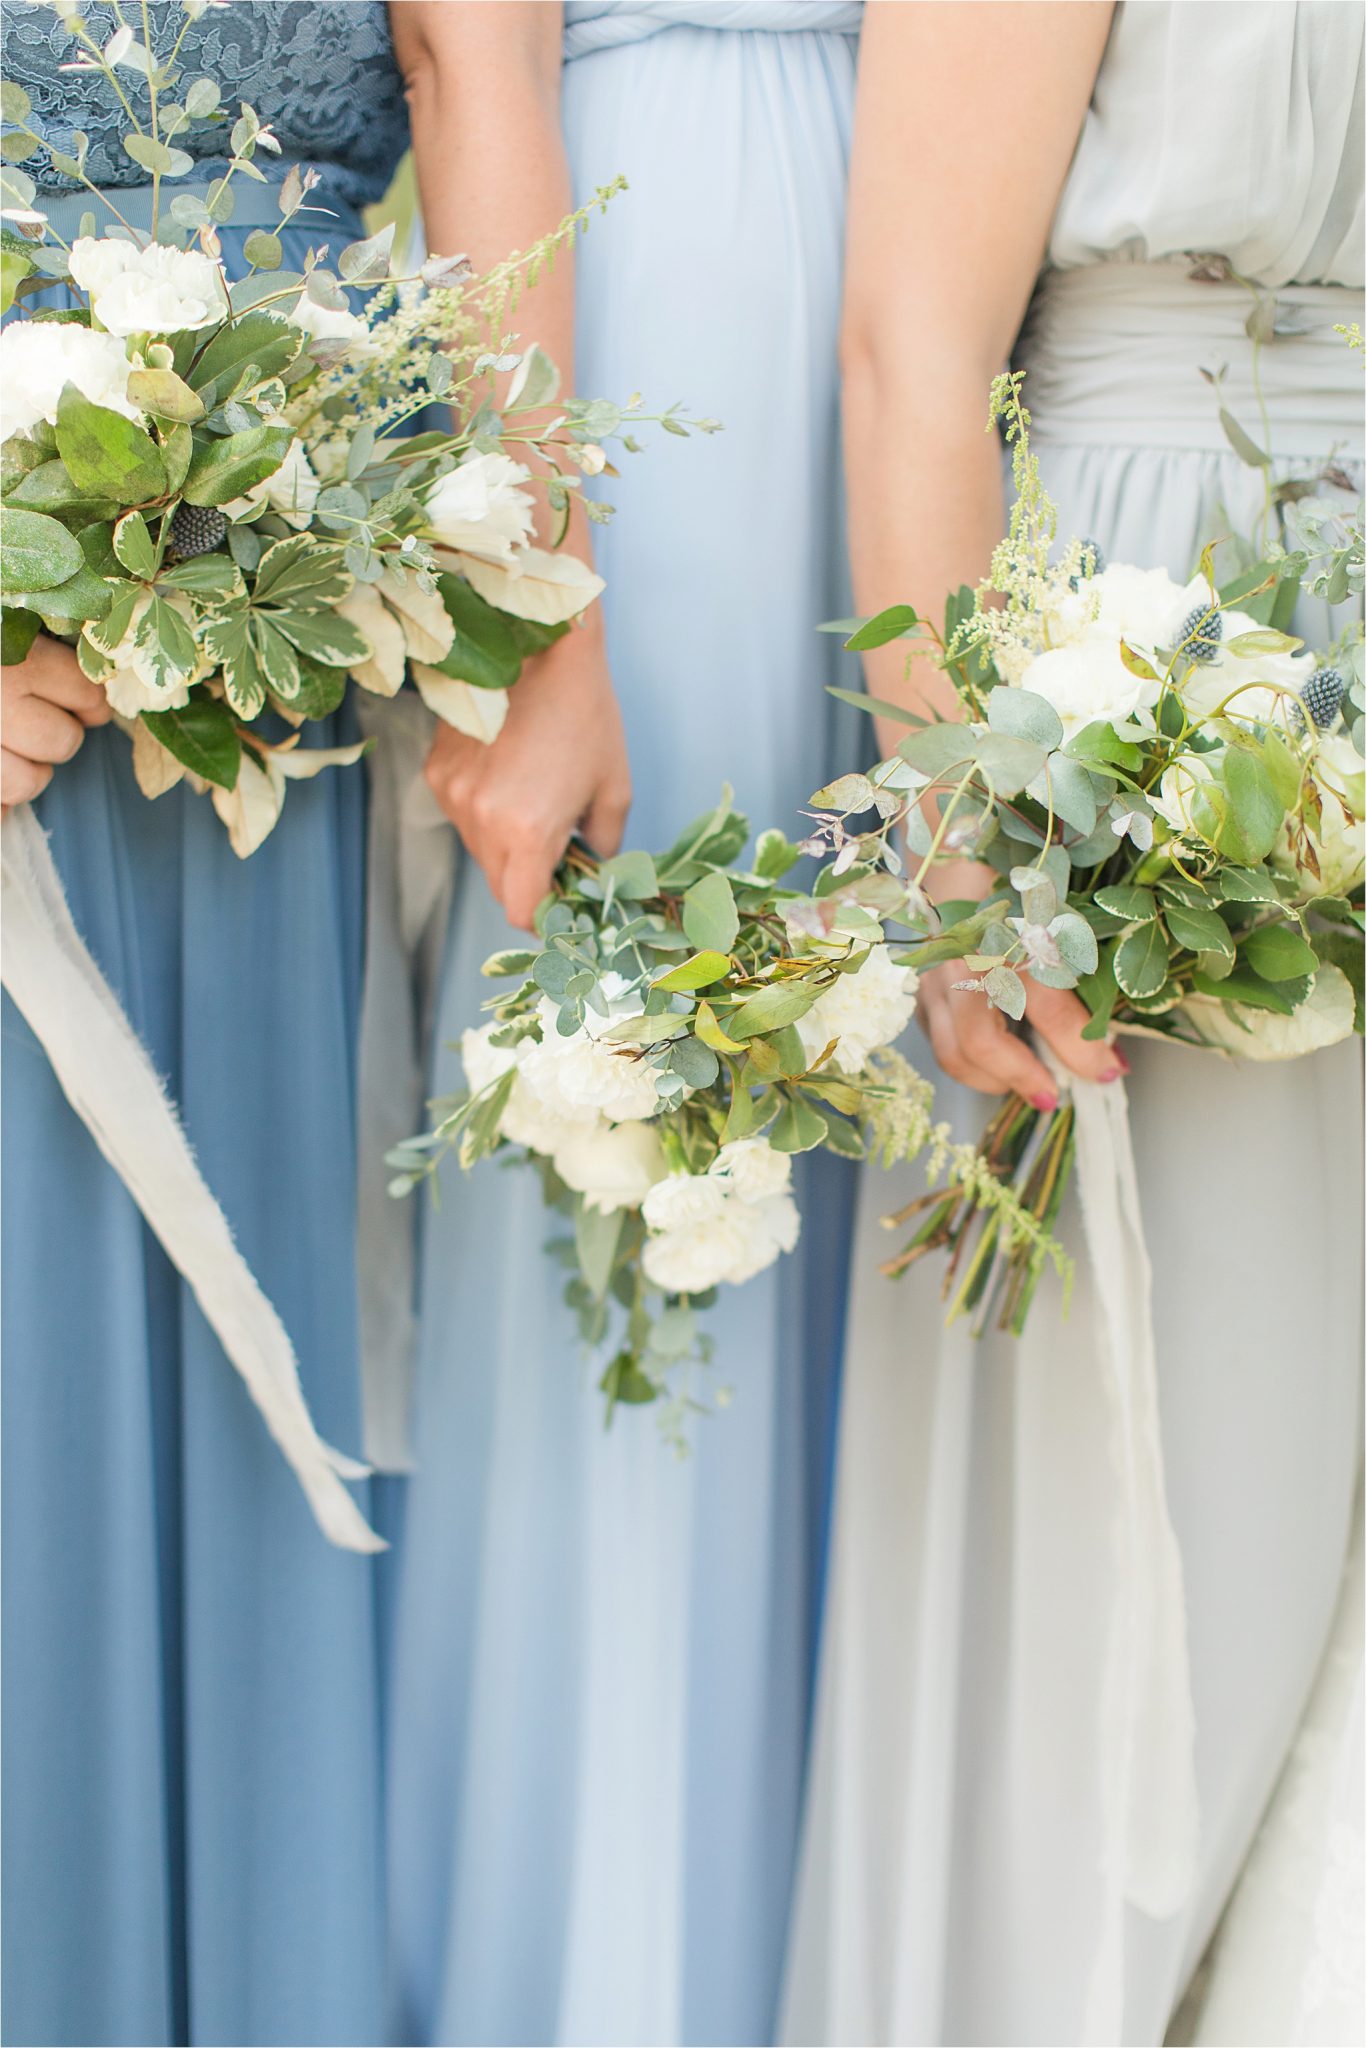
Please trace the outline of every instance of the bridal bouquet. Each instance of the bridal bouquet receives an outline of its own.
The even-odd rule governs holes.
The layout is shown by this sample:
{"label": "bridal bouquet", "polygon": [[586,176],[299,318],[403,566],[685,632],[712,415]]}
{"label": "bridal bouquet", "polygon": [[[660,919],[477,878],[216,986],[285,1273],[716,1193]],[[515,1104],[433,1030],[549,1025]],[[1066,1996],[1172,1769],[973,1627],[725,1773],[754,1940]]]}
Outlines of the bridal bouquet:
{"label": "bridal bouquet", "polygon": [[[1030,449],[1017,376],[995,386],[992,409],[1014,447],[1016,507],[986,584],[953,600],[942,636],[901,605],[866,623],[847,644],[858,650],[906,635],[931,637],[961,702],[962,722],[928,723],[886,704],[874,708],[913,727],[891,760],[852,784],[827,834],[846,841],[871,799],[881,806],[875,829],[857,836],[860,858],[899,868],[893,833],[903,827],[911,848],[986,861],[998,877],[985,902],[942,907],[942,929],[898,957],[913,968],[961,959],[964,981],[1013,1019],[1024,1016],[1026,981],[1075,990],[1091,1013],[1088,1037],[1122,1028],[1253,1059],[1295,1058],[1362,1030],[1366,666],[1359,619],[1333,647],[1314,651],[1283,629],[1303,588],[1337,602],[1363,592],[1362,520],[1300,480],[1284,488],[1291,541],[1219,580],[1211,547],[1192,582],[1103,560],[1092,543],[1055,544],[1056,520]],[[948,1248],[952,1309],[1021,1330],[1042,1264],[1037,1244],[1009,1232],[971,1186],[929,1192],[891,1223],[917,1218],[914,1239],[886,1270],[896,1273],[933,1248]],[[1045,1114],[1011,1096],[988,1124],[984,1156],[1048,1233],[1057,1217],[1072,1160],[1072,1107]]]}
{"label": "bridal bouquet", "polygon": [[[469,1089],[437,1108],[437,1128],[390,1153],[397,1196],[423,1183],[452,1148],[466,1167],[499,1150],[522,1155],[541,1172],[546,1199],[573,1223],[560,1251],[571,1270],[567,1293],[587,1345],[604,1344],[617,1318],[621,1331],[600,1383],[609,1405],[665,1400],[664,1421],[672,1432],[690,1406],[691,1369],[710,1355],[699,1314],[721,1286],[747,1282],[794,1247],[802,1224],[792,1186],[792,1157],[821,1147],[851,1158],[910,1156],[921,1150],[1044,1256],[1057,1250],[970,1146],[955,1146],[930,1117],[931,1088],[889,1049],[913,1015],[917,973],[889,949],[887,924],[921,925],[919,886],[863,858],[852,840],[818,869],[809,893],[786,882],[802,855],[825,850],[827,834],[795,845],[778,830],[760,834],[749,866],[739,862],[751,830],[727,791],[717,809],[694,822],[664,854],[629,851],[602,862],[575,846],[541,915],[537,947],[493,956],[483,971],[515,985],[491,1004],[492,1020],[465,1032],[461,1049]],[[850,792],[838,784],[817,797],[838,805]]]}
{"label": "bridal bouquet", "polygon": [[[252,852],[277,822],[289,781],[356,758],[362,748],[304,748],[301,728],[336,709],[349,683],[388,697],[410,676],[435,714],[483,740],[495,736],[523,661],[565,632],[603,586],[578,558],[533,544],[538,488],[564,531],[584,476],[612,470],[602,444],[644,417],[637,407],[573,399],[557,403],[558,374],[538,347],[520,348],[507,327],[519,293],[589,217],[584,207],[533,249],[476,278],[464,258],[430,257],[413,277],[394,274],[391,227],[331,254],[325,241],[309,251],[302,273],[285,272],[279,234],[259,228],[245,239],[246,277],[229,284],[216,230],[232,218],[239,179],[265,180],[258,161],[280,145],[248,105],[229,117],[212,79],[182,80],[122,27],[100,51],[77,20],[67,20],[88,68],[100,68],[132,112],[115,74],[122,67],[150,82],[148,122],[132,121],[123,146],[152,182],[151,235],[114,219],[102,233],[92,211],[69,246],[56,236],[19,161],[41,150],[61,175],[89,185],[84,163],[41,139],[22,89],[4,85],[3,309],[58,280],[71,288],[78,309],[12,320],[0,335],[4,658],[21,659],[40,626],[69,641],[131,735],[139,786],[155,797],[185,777],[210,794],[240,856]],[[202,196],[161,192],[195,165],[175,138],[206,122],[230,130],[230,163]],[[318,174],[291,166],[277,193],[280,227],[308,213]],[[450,409],[450,426],[416,434],[402,431],[436,399]],[[488,376],[511,371],[505,404],[495,409]],[[686,434],[691,424],[674,409],[661,424]],[[611,507],[584,500],[590,518],[607,518]]]}

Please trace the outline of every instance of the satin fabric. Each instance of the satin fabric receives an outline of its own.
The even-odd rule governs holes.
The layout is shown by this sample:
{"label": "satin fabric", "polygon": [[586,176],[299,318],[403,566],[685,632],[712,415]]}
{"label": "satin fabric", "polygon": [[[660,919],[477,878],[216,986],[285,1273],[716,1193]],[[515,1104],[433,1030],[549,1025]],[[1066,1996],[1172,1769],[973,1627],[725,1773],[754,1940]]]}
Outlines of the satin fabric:
{"label": "satin fabric", "polygon": [[[391,1867],[399,2036],[423,2042],[756,2042],[770,2039],[788,1906],[806,1735],[851,1182],[839,1161],[803,1162],[801,1248],[709,1315],[717,1356],[696,1390],[734,1389],[729,1409],[691,1418],[692,1455],[680,1463],[659,1438],[650,1409],[621,1411],[605,1433],[596,1381],[606,1360],[582,1358],[545,1241],[557,1232],[531,1172],[487,1163],[466,1180],[452,1167],[424,1230],[415,1474],[403,1533],[390,1731]],[[724,434],[687,443],[642,429],[648,453],[621,457],[617,521],[599,533],[609,655],[626,718],[636,790],[627,843],[661,847],[732,778],[754,824],[796,827],[798,806],[863,739],[837,722],[822,686],[851,667],[815,625],[849,608],[842,563],[835,350],[854,45],[843,34],[660,28],[657,9],[619,10],[656,32],[570,60],[564,82],[568,151],[579,196],[621,170],[632,185],[581,245],[577,271],[579,389],[690,405],[725,421]],[[476,871],[465,869],[455,906],[431,1086],[444,1092],[460,1074],[449,1046],[490,993],[478,964],[509,937]]]}
{"label": "satin fabric", "polygon": [[[1361,1062],[1356,1041],[1284,1066],[1240,1065],[1149,1040],[1129,1040],[1131,1124],[1150,1253],[1166,1488],[1183,1564],[1196,1724],[1199,1860],[1191,1893],[1167,1919],[1127,1913],[1122,2004],[1106,2033],[1087,2032],[1102,1909],[1102,1667],[1118,1540],[1095,1282],[1082,1255],[1069,1317],[1051,1280],[1041,1287],[1023,1340],[940,1332],[939,1275],[927,1261],[895,1285],[859,1285],[850,1317],[832,1569],[811,1796],[783,2029],[788,2042],[1157,2042],[1218,1918],[1286,1754],[1322,1653],[1341,1579],[1360,1453]],[[1236,389],[1250,385],[1246,289],[1193,284],[1175,264],[1049,273],[1021,349],[1041,466],[1064,533],[1095,537],[1108,559],[1190,573],[1204,541],[1257,529],[1263,481],[1194,419],[1206,368],[1228,360]],[[1273,451],[1344,461],[1361,486],[1362,396],[1358,367],[1331,325],[1361,319],[1360,294],[1293,289],[1261,365]],[[918,1191],[908,1171],[863,1188],[855,1270],[887,1245],[875,1219]],[[1146,104],[1155,78],[1127,71],[1122,23],[1104,63],[1096,105]],[[1350,71],[1329,81],[1315,134],[1335,135],[1359,85]],[[983,1099],[942,1080],[940,1098],[962,1137],[981,1131]],[[1223,171],[1187,101],[1189,140],[1216,211]],[[1256,10],[1312,44],[1323,8]],[[1296,628],[1323,646],[1336,630],[1319,603],[1304,604]],[[1222,123],[1217,40],[1200,78]],[[1080,1215],[1070,1200],[1059,1229],[1081,1255]],[[1167,20],[1178,46],[1186,9],[1124,9]]]}
{"label": "satin fabric", "polygon": [[[5,2039],[26,2044],[372,2042],[380,2037],[383,1949],[375,1563],[329,1546],[237,1376],[128,1195],[68,1105],[35,1038],[4,999],[3,1780]],[[249,862],[239,862],[209,801],[182,786],[149,803],[134,783],[128,738],[111,727],[94,731],[37,802],[76,923],[181,1110],[201,1168],[294,1342],[311,1414],[327,1440],[354,1453],[360,1443],[355,1275],[355,1068],[363,925],[364,777],[358,768],[293,785],[280,826]],[[284,264],[299,268],[312,236],[298,228],[284,233]],[[220,231],[228,266],[241,268],[241,224]],[[340,713],[310,743],[355,737]]]}

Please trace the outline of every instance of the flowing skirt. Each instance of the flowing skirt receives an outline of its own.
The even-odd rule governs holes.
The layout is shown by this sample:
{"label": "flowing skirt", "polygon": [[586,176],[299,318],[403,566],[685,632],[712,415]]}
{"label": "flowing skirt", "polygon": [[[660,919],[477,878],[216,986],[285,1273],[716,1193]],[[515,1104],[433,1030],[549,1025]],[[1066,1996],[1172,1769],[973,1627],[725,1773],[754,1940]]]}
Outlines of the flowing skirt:
{"label": "flowing skirt", "polygon": [[[1339,1592],[1360,1455],[1361,1290],[1360,1041],[1284,1065],[1239,1064],[1149,1039],[1128,1039],[1132,1131],[1150,1255],[1166,1488],[1184,1568],[1200,1812],[1198,1875],[1185,1906],[1163,1921],[1128,1908],[1112,2033],[1088,2033],[1103,1912],[1100,1674],[1115,1583],[1115,1488],[1101,1321],[1074,1197],[1059,1225],[1079,1264],[1069,1317],[1052,1282],[1041,1287],[1023,1340],[943,1332],[938,1273],[927,1259],[893,1285],[872,1271],[889,1242],[876,1221],[918,1191],[914,1170],[867,1178],[856,1235],[831,1576],[809,1813],[783,2029],[793,2043],[1157,2043],[1238,1872],[1311,1688]],[[1126,354],[1125,315],[1103,306],[1110,343],[1083,362],[1058,359],[1095,309],[1064,302],[1029,362],[1037,447],[1062,534],[1095,537],[1109,559],[1189,573],[1207,539],[1252,529],[1263,504],[1260,478],[1204,438],[1203,334],[1181,328]],[[1328,420],[1298,425],[1287,453],[1360,451],[1345,349],[1337,388],[1315,376],[1285,394]],[[943,1079],[940,1097],[960,1136],[977,1136],[988,1112],[984,1099]],[[1192,381],[1191,417],[1164,435],[1166,350],[1171,376]],[[1305,604],[1297,627],[1316,645],[1331,637],[1323,605]],[[1289,344],[1263,371],[1274,390],[1303,360]],[[932,1058],[919,1033],[911,1057]],[[1238,338],[1244,302],[1228,315]]]}
{"label": "flowing skirt", "polygon": [[[489,1163],[467,1180],[448,1169],[439,1212],[425,1216],[416,1452],[402,1546],[391,1727],[391,1869],[401,2038],[445,2042],[755,2042],[770,2038],[785,1929],[805,1747],[851,1179],[830,1160],[804,1176],[802,1247],[710,1314],[717,1352],[707,1382],[734,1389],[726,1412],[693,1418],[689,1458],[673,1457],[647,1409],[620,1412],[605,1434],[596,1382],[605,1360],[581,1357],[535,1175]],[[725,33],[678,27],[570,62],[565,75],[567,134],[578,197],[623,170],[632,185],[584,242],[578,267],[580,389],[719,415],[726,432],[688,443],[657,434],[610,490],[622,511],[601,539],[610,662],[625,710],[636,787],[627,843],[658,848],[714,800],[728,775],[754,826],[785,824],[859,737],[837,740],[826,684],[841,671],[837,644],[814,627],[849,607],[842,564],[835,350],[854,45],[842,35]],[[458,1081],[453,1041],[489,993],[479,962],[509,937],[472,865],[459,886],[438,1027],[437,1091]]]}
{"label": "flowing skirt", "polygon": [[[378,2038],[382,1947],[374,1561],[331,1548],[198,1308],[62,1094],[37,1040],[4,999],[3,1783],[5,2039],[26,2044],[372,2042]],[[339,770],[293,788],[279,828],[251,860],[239,863],[208,800],[181,786],[152,803],[135,786],[127,737],[105,727],[55,777],[37,804],[78,927],[179,1105],[203,1172],[296,1346],[304,1389],[321,1433],[339,1447],[358,1449],[354,1082],[363,923],[364,772]],[[307,236],[294,230],[284,259],[300,268]],[[222,233],[231,263],[242,232]]]}

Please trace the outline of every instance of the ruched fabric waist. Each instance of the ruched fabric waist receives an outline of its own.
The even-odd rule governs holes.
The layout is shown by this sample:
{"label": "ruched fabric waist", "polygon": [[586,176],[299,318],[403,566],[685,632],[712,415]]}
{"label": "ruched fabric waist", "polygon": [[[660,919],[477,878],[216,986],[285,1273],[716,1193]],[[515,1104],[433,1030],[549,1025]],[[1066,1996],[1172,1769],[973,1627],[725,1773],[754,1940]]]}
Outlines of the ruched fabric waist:
{"label": "ruched fabric waist", "polygon": [[[1274,315],[1274,333],[1255,352],[1247,324],[1257,302],[1244,284],[1196,282],[1185,265],[1112,263],[1044,273],[1015,353],[1015,364],[1026,371],[1025,397],[1039,444],[1154,445],[1226,453],[1230,446],[1218,419],[1221,405],[1256,442],[1278,458],[1316,458],[1333,451],[1360,460],[1365,417],[1361,358],[1334,327],[1363,320],[1363,292],[1342,286],[1284,286],[1264,298]],[[1217,392],[1208,378],[1223,372]]]}
{"label": "ruched fabric waist", "polygon": [[671,27],[686,27],[745,33],[859,33],[862,7],[857,0],[690,0],[599,0],[571,0],[565,11],[564,53],[566,60],[643,40]]}

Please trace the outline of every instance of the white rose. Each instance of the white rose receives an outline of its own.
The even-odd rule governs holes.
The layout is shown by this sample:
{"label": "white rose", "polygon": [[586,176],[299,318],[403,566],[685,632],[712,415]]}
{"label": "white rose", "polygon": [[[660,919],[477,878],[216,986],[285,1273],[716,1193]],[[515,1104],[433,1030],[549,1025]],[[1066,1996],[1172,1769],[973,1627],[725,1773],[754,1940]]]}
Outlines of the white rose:
{"label": "white rose", "polygon": [[785,1191],[790,1184],[792,1167],[790,1155],[776,1151],[767,1138],[759,1137],[733,1141],[723,1146],[709,1171],[711,1175],[726,1179],[741,1199],[753,1203]]}
{"label": "white rose", "polygon": [[142,249],[124,240],[84,238],[76,240],[69,255],[72,281],[89,296],[94,316],[110,334],[125,336],[143,332],[166,334],[200,329],[225,317],[226,305],[219,266],[202,253],[153,242]]}
{"label": "white rose", "polygon": [[1150,711],[1160,693],[1160,681],[1135,675],[1121,659],[1119,638],[1114,632],[1096,628],[1074,643],[1046,651],[1028,664],[1021,676],[1021,687],[1048,700],[1060,718],[1067,741],[1095,720],[1118,724]]}
{"label": "white rose", "polygon": [[494,1082],[512,1066],[519,1072],[500,1122],[500,1131],[508,1141],[549,1156],[585,1129],[597,1125],[597,1117],[558,1113],[524,1080],[523,1065],[528,1053],[534,1049],[534,1041],[522,1040],[516,1048],[498,1047],[491,1042],[497,1023],[465,1031],[461,1043],[462,1061],[471,1090],[477,1092]]}
{"label": "white rose", "polygon": [[1103,630],[1122,637],[1131,646],[1151,652],[1160,647],[1171,647],[1179,628],[1196,604],[1209,602],[1208,586],[1200,579],[1184,590],[1164,569],[1142,570],[1126,564],[1113,564],[1082,587],[1100,602],[1095,622]]}
{"label": "white rose", "polygon": [[666,1170],[662,1145],[653,1124],[638,1122],[585,1126],[555,1148],[554,1167],[567,1186],[584,1196],[588,1206],[606,1212],[640,1207],[653,1186],[664,1176]]}
{"label": "white rose", "polygon": [[871,1053],[893,1042],[907,1026],[914,1012],[918,979],[913,969],[894,966],[884,946],[874,946],[857,969],[841,975],[797,1024],[808,1059],[815,1061],[832,1040],[838,1041],[833,1061],[845,1073],[856,1074],[865,1070]]}
{"label": "white rose", "polygon": [[288,317],[290,322],[316,341],[346,343],[349,354],[368,354],[375,346],[370,327],[364,318],[349,310],[328,308],[318,305],[304,293]]}
{"label": "white rose", "polygon": [[37,322],[19,319],[0,329],[0,440],[8,440],[14,433],[29,431],[41,421],[55,424],[59,399],[64,386],[69,382],[91,402],[136,420],[142,416],[126,395],[130,366],[122,340],[72,322]]}
{"label": "white rose", "polygon": [[532,474],[525,466],[498,452],[473,456],[436,481],[426,499],[427,528],[439,545],[489,562],[507,564],[527,545],[533,529],[534,499],[520,487]]}
{"label": "white rose", "polygon": [[1242,634],[1261,629],[1253,618],[1234,609],[1221,613],[1222,633],[1218,651],[1210,660],[1193,663],[1183,676],[1180,687],[1184,703],[1199,717],[1210,717],[1231,698],[1224,715],[1243,722],[1286,724],[1288,708],[1282,690],[1297,694],[1314,670],[1314,656],[1304,651],[1244,657],[1231,652],[1229,643]]}

